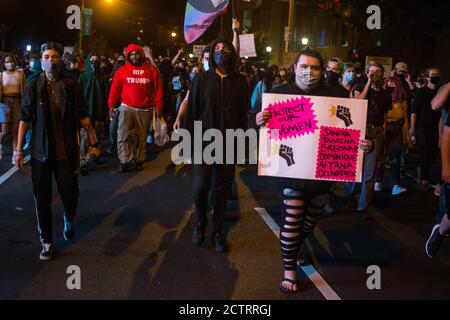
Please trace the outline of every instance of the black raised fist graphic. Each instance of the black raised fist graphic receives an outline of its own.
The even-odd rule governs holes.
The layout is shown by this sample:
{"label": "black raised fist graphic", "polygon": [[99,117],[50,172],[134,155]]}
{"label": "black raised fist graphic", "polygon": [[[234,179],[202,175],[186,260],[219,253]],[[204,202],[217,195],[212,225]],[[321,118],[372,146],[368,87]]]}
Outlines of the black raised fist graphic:
{"label": "black raised fist graphic", "polygon": [[290,147],[285,145],[281,145],[279,155],[285,160],[286,160],[288,166],[291,166],[295,164],[293,152],[293,149]]}
{"label": "black raised fist graphic", "polygon": [[342,106],[338,106],[336,115],[339,119],[343,120],[346,126],[347,127],[351,126],[353,123],[351,119],[350,109]]}

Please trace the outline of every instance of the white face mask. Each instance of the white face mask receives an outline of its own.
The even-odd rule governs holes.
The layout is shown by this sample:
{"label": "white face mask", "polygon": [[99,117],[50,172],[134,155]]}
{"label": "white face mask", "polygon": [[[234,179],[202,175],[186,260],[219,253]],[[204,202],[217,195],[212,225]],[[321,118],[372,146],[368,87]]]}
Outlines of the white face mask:
{"label": "white face mask", "polygon": [[14,63],[10,62],[9,63],[5,63],[5,67],[8,71],[12,71],[14,68]]}
{"label": "white face mask", "polygon": [[35,61],[30,61],[30,64],[29,65],[31,69],[34,69],[35,65]]}

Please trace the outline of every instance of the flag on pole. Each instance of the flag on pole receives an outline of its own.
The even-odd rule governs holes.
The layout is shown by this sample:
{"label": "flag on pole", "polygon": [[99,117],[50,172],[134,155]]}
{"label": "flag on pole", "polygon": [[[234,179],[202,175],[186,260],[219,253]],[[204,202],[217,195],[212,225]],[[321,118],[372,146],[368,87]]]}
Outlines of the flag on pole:
{"label": "flag on pole", "polygon": [[191,43],[198,39],[210,26],[214,21],[217,17],[226,12],[230,0],[187,0],[187,3],[185,16],[184,33],[185,39],[187,43]]}

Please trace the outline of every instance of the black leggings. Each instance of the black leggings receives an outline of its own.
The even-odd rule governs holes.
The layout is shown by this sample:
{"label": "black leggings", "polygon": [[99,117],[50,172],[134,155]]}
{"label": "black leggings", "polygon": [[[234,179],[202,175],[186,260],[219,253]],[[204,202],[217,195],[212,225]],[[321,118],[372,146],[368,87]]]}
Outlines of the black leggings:
{"label": "black leggings", "polygon": [[280,236],[280,244],[284,265],[285,271],[293,271],[297,270],[297,259],[300,248],[305,240],[312,231],[323,213],[323,209],[329,201],[330,197],[331,184],[327,182],[315,182],[319,184],[320,188],[309,187],[307,183],[302,186],[294,186],[287,184],[281,185],[282,209],[282,222]]}

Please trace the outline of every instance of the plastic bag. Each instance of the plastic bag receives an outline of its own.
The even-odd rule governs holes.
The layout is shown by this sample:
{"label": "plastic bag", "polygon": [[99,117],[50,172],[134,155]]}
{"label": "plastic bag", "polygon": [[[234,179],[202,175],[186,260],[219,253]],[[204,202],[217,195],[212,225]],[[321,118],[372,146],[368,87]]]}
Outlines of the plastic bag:
{"label": "plastic bag", "polygon": [[154,143],[159,146],[161,147],[165,145],[169,140],[169,138],[167,130],[167,124],[163,118],[156,117],[154,131]]}

